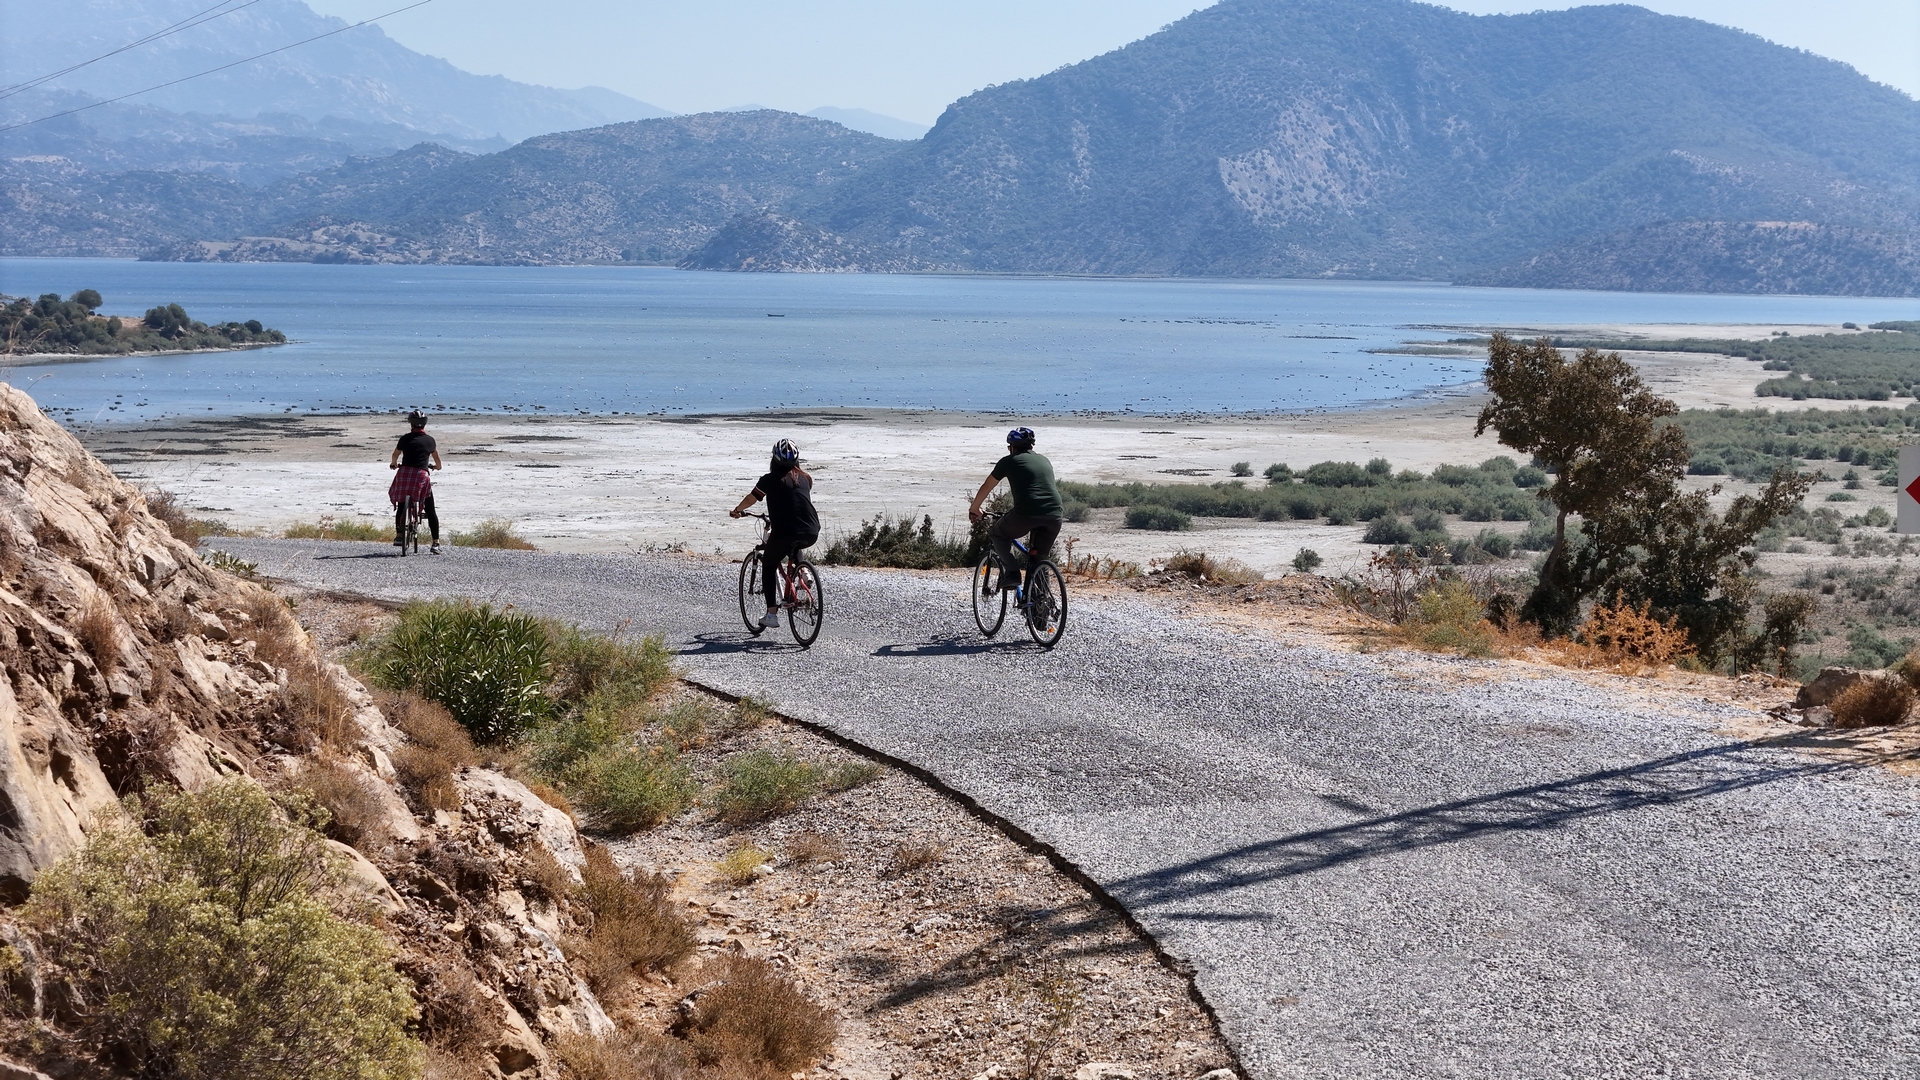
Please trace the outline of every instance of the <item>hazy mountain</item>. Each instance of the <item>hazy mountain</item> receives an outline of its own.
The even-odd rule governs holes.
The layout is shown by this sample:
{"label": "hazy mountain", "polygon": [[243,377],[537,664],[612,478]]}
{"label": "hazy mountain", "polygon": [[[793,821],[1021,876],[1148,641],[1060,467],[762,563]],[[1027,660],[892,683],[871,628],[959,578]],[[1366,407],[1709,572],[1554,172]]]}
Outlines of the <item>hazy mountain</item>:
{"label": "hazy mountain", "polygon": [[[665,115],[666,111],[598,87],[566,91],[462,72],[444,60],[419,54],[396,43],[375,25],[359,28],[137,98],[141,105],[170,112],[245,119],[271,113],[393,127],[472,140],[503,138],[513,142],[537,134]],[[342,20],[317,14],[299,0],[260,0],[248,5],[232,4],[233,12],[64,76],[45,88],[109,98],[194,74],[348,25]],[[0,80],[12,84],[100,55],[209,8],[203,0],[0,0],[8,47],[0,55]]]}
{"label": "hazy mountain", "polygon": [[206,178],[135,172],[111,178],[20,174],[20,162],[0,185],[0,254],[133,254],[170,259],[526,263],[674,261],[697,249],[728,219],[839,181],[898,149],[899,143],[796,114],[765,111],[663,118],[532,138],[500,153],[476,157],[425,144],[388,157],[363,159],[259,187]]}
{"label": "hazy mountain", "polygon": [[911,141],[922,137],[931,129],[926,125],[862,109],[821,106],[804,114],[838,123],[853,130],[861,131],[891,139]]}
{"label": "hazy mountain", "polygon": [[[1525,259],[1579,240],[1583,252],[1619,251],[1612,281],[1642,280],[1636,259],[1654,250],[1636,230],[1671,221],[1810,221],[1828,227],[1829,263],[1879,259],[1920,224],[1920,103],[1836,63],[1729,29],[1622,5],[1484,18],[1400,0],[1226,0],[1125,48],[1050,74],[981,91],[951,105],[928,135],[877,167],[780,208],[805,229],[761,229],[765,248],[734,242],[689,261],[701,267],[815,268],[828,250],[859,263],[1003,271],[1453,278],[1492,267],[1513,267],[1502,280],[1531,282]],[[1702,266],[1698,288],[1754,288],[1786,278]],[[791,259],[778,247],[783,236],[806,236],[806,251]],[[1731,244],[1729,258],[1759,257],[1764,245]]]}

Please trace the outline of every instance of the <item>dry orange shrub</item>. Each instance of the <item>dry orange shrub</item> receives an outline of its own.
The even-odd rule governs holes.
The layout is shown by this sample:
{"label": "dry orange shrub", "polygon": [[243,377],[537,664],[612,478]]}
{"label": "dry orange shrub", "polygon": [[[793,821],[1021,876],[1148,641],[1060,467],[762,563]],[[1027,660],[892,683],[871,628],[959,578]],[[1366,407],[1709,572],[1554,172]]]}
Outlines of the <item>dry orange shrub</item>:
{"label": "dry orange shrub", "polygon": [[1597,606],[1573,639],[1552,642],[1543,649],[1549,662],[1581,668],[1608,668],[1624,674],[1635,674],[1672,664],[1696,653],[1676,617],[1661,620],[1650,615],[1650,604],[1633,605],[1623,602],[1613,606]]}

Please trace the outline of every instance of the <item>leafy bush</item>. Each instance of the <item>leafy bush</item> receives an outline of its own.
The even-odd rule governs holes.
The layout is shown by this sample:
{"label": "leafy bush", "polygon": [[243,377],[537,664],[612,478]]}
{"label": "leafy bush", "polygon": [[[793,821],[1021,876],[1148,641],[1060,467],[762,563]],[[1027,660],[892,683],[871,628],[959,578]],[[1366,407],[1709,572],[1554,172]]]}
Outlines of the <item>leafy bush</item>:
{"label": "leafy bush", "polygon": [[828,564],[928,569],[970,565],[967,545],[951,537],[936,537],[930,514],[916,527],[908,517],[890,521],[882,514],[863,524],[858,532],[840,538],[830,545],[824,558]]}
{"label": "leafy bush", "polygon": [[1492,627],[1486,620],[1483,606],[1467,583],[1456,578],[1437,583],[1419,595],[1416,610],[1401,628],[1408,637],[1424,648],[1449,651],[1475,656],[1490,656],[1494,642]]}
{"label": "leafy bush", "polygon": [[1252,477],[1253,471],[1250,462],[1243,461],[1233,463],[1230,469],[1230,474],[1235,477]]}
{"label": "leafy bush", "polygon": [[415,1008],[384,936],[348,920],[327,905],[342,879],[323,841],[310,827],[281,819],[266,793],[245,779],[213,785],[202,794],[157,794],[128,804],[132,819],[111,819],[96,827],[86,844],[40,875],[23,916],[45,958],[60,966],[80,991],[71,1000],[81,1039],[134,1074],[213,1080],[398,1080],[418,1075],[420,1048],[404,1032]]}
{"label": "leafy bush", "polygon": [[1065,521],[1072,523],[1083,523],[1090,517],[1092,508],[1086,503],[1068,496],[1063,496],[1063,516]]}
{"label": "leafy bush", "polygon": [[468,601],[436,601],[408,606],[394,626],[372,643],[366,664],[369,676],[378,686],[394,690],[412,690],[444,706],[480,742],[507,739],[526,731],[550,712],[543,691],[550,668],[548,628],[537,618]]}
{"label": "leafy bush", "polygon": [[545,623],[549,641],[551,696],[563,704],[580,704],[595,696],[621,703],[645,701],[673,678],[672,655],[661,636],[651,635],[634,640],[622,634],[606,635],[589,632],[575,625],[549,621]]}
{"label": "leafy bush", "polygon": [[1362,537],[1362,542],[1370,544],[1395,545],[1411,544],[1416,536],[1415,530],[1404,521],[1396,516],[1376,518],[1369,524]]}
{"label": "leafy bush", "polygon": [[1276,485],[1290,483],[1293,478],[1293,473],[1289,466],[1283,463],[1272,463],[1262,472],[1269,482]]}
{"label": "leafy bush", "polygon": [[1301,477],[1306,484],[1322,487],[1343,487],[1370,486],[1375,480],[1375,475],[1356,463],[1327,461],[1310,466]]}
{"label": "leafy bush", "polygon": [[1167,531],[1184,531],[1191,528],[1191,517],[1180,510],[1159,506],[1130,507],[1125,519],[1125,527],[1132,529]]}
{"label": "leafy bush", "polygon": [[820,790],[822,775],[817,767],[789,753],[776,753],[764,749],[733,755],[724,765],[725,780],[709,800],[719,820],[733,823],[751,822],[789,812]]}
{"label": "leafy bush", "polygon": [[1831,706],[1835,728],[1855,728],[1869,726],[1889,726],[1903,722],[1913,706],[1916,696],[1914,688],[1902,678],[1868,678],[1855,683],[1834,700]]}
{"label": "leafy bush", "polygon": [[752,844],[744,844],[733,848],[715,864],[716,873],[721,880],[731,885],[743,885],[753,881],[761,867],[770,865],[772,857],[768,852]]}
{"label": "leafy bush", "polygon": [[618,747],[601,751],[583,760],[569,773],[570,787],[583,809],[598,827],[618,832],[631,832],[655,827],[685,811],[693,802],[698,789],[688,769],[668,747]]}
{"label": "leafy bush", "polygon": [[513,522],[509,520],[488,518],[480,522],[470,531],[457,531],[452,534],[451,541],[454,546],[474,548],[529,551],[536,550],[535,545],[514,531]]}
{"label": "leafy bush", "polygon": [[1292,565],[1295,570],[1305,573],[1313,573],[1323,562],[1323,558],[1313,549],[1302,548],[1295,555],[1292,561]]}

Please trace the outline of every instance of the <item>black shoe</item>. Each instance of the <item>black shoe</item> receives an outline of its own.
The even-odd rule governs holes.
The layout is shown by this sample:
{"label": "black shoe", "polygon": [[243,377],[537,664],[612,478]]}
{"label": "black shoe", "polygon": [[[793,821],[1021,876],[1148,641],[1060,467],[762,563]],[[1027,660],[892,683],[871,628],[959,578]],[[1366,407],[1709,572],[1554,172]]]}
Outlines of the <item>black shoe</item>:
{"label": "black shoe", "polygon": [[392,546],[400,547],[404,547],[406,542],[404,538],[400,536],[397,536],[392,542]]}

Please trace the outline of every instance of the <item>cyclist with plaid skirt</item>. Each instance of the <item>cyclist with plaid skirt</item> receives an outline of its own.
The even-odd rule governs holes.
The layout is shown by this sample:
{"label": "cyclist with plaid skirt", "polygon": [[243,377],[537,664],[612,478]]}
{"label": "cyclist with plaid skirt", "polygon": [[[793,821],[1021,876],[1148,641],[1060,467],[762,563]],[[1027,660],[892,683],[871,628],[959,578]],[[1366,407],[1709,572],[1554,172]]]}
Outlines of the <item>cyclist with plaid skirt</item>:
{"label": "cyclist with plaid skirt", "polygon": [[439,525],[433,497],[430,470],[439,470],[442,464],[434,439],[425,432],[426,416],[415,409],[408,416],[410,431],[400,437],[391,457],[389,467],[397,472],[389,488],[389,500],[395,507],[396,534],[394,545],[401,546],[405,544],[406,511],[405,500],[411,498],[419,502],[431,536],[431,553],[440,554],[438,543]]}

